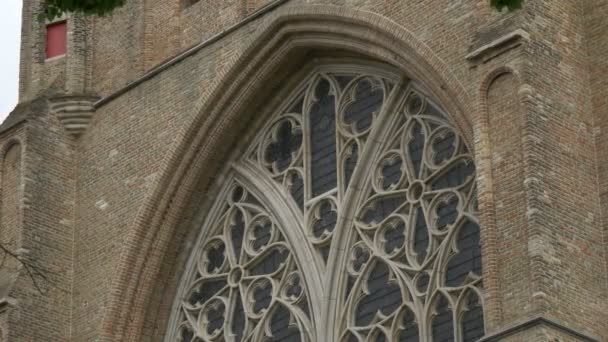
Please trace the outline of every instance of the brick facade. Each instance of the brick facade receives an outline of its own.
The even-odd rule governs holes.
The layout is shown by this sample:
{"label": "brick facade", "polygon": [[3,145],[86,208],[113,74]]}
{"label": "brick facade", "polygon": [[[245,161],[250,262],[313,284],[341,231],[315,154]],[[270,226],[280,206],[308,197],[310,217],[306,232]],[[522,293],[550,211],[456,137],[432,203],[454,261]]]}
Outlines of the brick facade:
{"label": "brick facade", "polygon": [[0,238],[50,274],[41,293],[24,270],[10,264],[2,279],[0,305],[0,324],[7,341],[162,341],[179,280],[197,231],[200,214],[227,158],[246,143],[239,139],[248,133],[247,128],[296,72],[319,56],[355,57],[389,65],[422,84],[449,114],[475,155],[481,224],[486,336],[482,341],[603,341],[608,339],[608,230],[607,221],[608,150],[603,147],[608,136],[607,66],[608,0],[527,0],[523,9],[510,13],[496,13],[485,0],[263,0],[200,0],[186,7],[183,0],[132,0],[106,18],[68,17],[68,54],[58,59],[44,60],[44,25],[35,19],[39,0],[24,0],[21,59],[20,104],[0,127],[1,197]]}

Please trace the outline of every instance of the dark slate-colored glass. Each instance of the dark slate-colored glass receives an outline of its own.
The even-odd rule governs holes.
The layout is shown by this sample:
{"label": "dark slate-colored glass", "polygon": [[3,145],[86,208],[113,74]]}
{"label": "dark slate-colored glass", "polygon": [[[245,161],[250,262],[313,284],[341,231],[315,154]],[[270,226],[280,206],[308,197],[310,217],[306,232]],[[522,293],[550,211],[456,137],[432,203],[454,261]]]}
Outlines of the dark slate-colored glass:
{"label": "dark slate-colored glass", "polygon": [[447,265],[446,276],[446,285],[454,287],[462,284],[470,272],[481,276],[482,268],[479,229],[478,225],[474,222],[467,220],[460,229],[457,238],[457,244],[459,252],[450,259]]}
{"label": "dark slate-colored glass", "polygon": [[277,248],[274,248],[270,251],[266,251],[262,257],[261,255],[262,260],[256,264],[251,268],[251,273],[254,275],[258,275],[271,274],[277,271],[285,261],[290,253],[286,250]]}
{"label": "dark slate-colored glass", "polygon": [[223,304],[219,304],[216,308],[210,308],[207,314],[207,318],[208,322],[206,327],[207,329],[207,333],[212,334],[216,331],[222,329],[224,324],[225,308]]}
{"label": "dark slate-colored glass", "polygon": [[193,291],[188,298],[188,302],[192,305],[199,304],[203,304],[209,300],[221,290],[226,287],[227,284],[225,280],[220,279],[218,280],[213,280],[205,281],[199,286],[197,290]]}
{"label": "dark slate-colored glass", "polygon": [[266,161],[273,163],[278,171],[283,171],[289,167],[292,162],[293,153],[297,152],[300,148],[302,141],[302,134],[300,130],[293,127],[291,121],[285,120],[278,124],[275,141],[269,145],[266,150],[265,157]]}
{"label": "dark slate-colored glass", "polygon": [[301,280],[299,276],[295,276],[292,282],[288,287],[286,293],[286,295],[290,297],[295,298],[299,297],[303,290],[302,286],[301,285]]}
{"label": "dark slate-colored glass", "polygon": [[420,177],[420,172],[422,165],[423,152],[424,148],[425,140],[425,135],[422,127],[420,123],[415,122],[411,128],[411,138],[408,144],[408,154],[414,174],[414,178]]}
{"label": "dark slate-colored glass", "polygon": [[253,297],[254,304],[253,305],[253,309],[255,313],[259,313],[263,310],[269,307],[272,300],[272,284],[267,283],[263,286],[259,287],[254,290]]}
{"label": "dark slate-colored glass", "polygon": [[236,298],[233,316],[231,327],[232,332],[234,336],[234,341],[238,342],[242,341],[245,333],[246,323],[246,318],[242,301],[241,297],[239,293],[237,293],[235,298]]}
{"label": "dark slate-colored glass", "polygon": [[230,232],[231,237],[232,245],[237,261],[240,259],[241,252],[245,225],[242,212],[238,209],[233,216],[233,223]]}
{"label": "dark slate-colored glass", "polygon": [[395,211],[399,206],[403,204],[406,200],[404,196],[393,196],[379,199],[372,204],[372,206],[365,211],[361,220],[366,223],[373,223],[371,222],[379,223]]}
{"label": "dark slate-colored glass", "polygon": [[354,79],[354,77],[350,75],[333,75],[334,77],[337,81],[341,89],[344,90],[349,83]]}
{"label": "dark slate-colored glass", "polygon": [[428,273],[424,272],[422,274],[421,272],[417,279],[416,286],[417,290],[421,293],[426,293],[430,279],[430,277]]}
{"label": "dark slate-colored glass", "polygon": [[402,176],[402,162],[401,158],[395,158],[395,159],[387,162],[383,165],[382,170],[382,180],[383,178],[382,188],[385,190],[389,189],[393,185],[397,184]]}
{"label": "dark slate-colored glass", "polygon": [[483,310],[479,299],[475,293],[469,292],[467,300],[467,304],[468,310],[464,312],[461,323],[462,327],[463,342],[475,342],[485,335],[485,329],[483,315]]}
{"label": "dark slate-colored glass", "polygon": [[387,342],[387,340],[386,335],[382,332],[378,332],[376,336],[375,337],[375,342]]}
{"label": "dark slate-colored glass", "polygon": [[443,189],[451,187],[456,187],[465,183],[465,181],[469,179],[469,177],[473,176],[475,171],[475,167],[472,161],[465,159],[461,159],[454,164],[448,167],[448,171],[440,175],[434,180],[433,180],[431,185],[433,190]]}
{"label": "dark slate-colored glass", "polygon": [[423,107],[424,103],[423,99],[418,95],[414,93],[413,93],[409,95],[407,102],[407,110],[410,115],[415,115],[420,114],[421,111]]}
{"label": "dark slate-colored glass", "polygon": [[454,147],[455,140],[455,136],[453,132],[449,132],[443,137],[434,140],[432,144],[433,151],[435,152],[433,160],[436,165],[439,165],[453,156],[455,152],[455,145]]}
{"label": "dark slate-colored glass", "polygon": [[332,208],[331,204],[327,201],[323,201],[320,205],[319,209],[319,219],[314,223],[313,228],[313,233],[317,238],[322,236],[324,232],[331,232],[334,230],[337,220],[337,214]]}
{"label": "dark slate-colored glass", "polygon": [[358,247],[354,249],[353,254],[354,259],[353,262],[353,268],[356,272],[360,272],[363,268],[364,265],[366,264],[370,257],[370,253],[369,250],[362,248]]}
{"label": "dark slate-colored glass", "polygon": [[373,113],[379,111],[382,105],[384,96],[383,91],[380,87],[375,89],[370,81],[366,79],[362,79],[357,82],[355,93],[355,100],[346,109],[344,113],[344,121],[348,124],[354,124],[357,132],[362,132],[366,130],[371,126],[373,118]]}
{"label": "dark slate-colored glass", "polygon": [[398,336],[400,342],[419,342],[419,331],[414,314],[408,309],[403,316],[401,323],[401,327]]}
{"label": "dark slate-colored glass", "polygon": [[182,327],[180,333],[180,342],[191,342],[194,336],[194,332],[188,327]]}
{"label": "dark slate-colored glass", "polygon": [[252,243],[254,250],[258,251],[263,247],[267,245],[271,238],[272,223],[268,221],[258,222],[253,228],[253,231],[255,239]]}
{"label": "dark slate-colored glass", "polygon": [[310,111],[309,119],[310,123],[310,168],[312,191],[313,196],[319,195],[335,188],[337,179],[336,164],[336,141],[335,130],[336,126],[335,109],[335,99],[333,95],[330,95],[331,87],[329,81],[323,79],[316,86],[315,93],[318,101],[314,103]]}
{"label": "dark slate-colored glass", "polygon": [[429,243],[429,235],[426,220],[424,216],[422,207],[419,207],[416,212],[415,228],[414,233],[414,250],[417,256],[418,263],[421,263],[425,260]]}
{"label": "dark slate-colored glass", "polygon": [[445,228],[448,225],[453,224],[458,216],[458,207],[457,209],[458,201],[458,197],[454,196],[449,198],[447,202],[443,202],[438,204],[436,211],[437,218],[436,227],[439,229]]}
{"label": "dark slate-colored glass", "polygon": [[393,225],[387,227],[384,234],[384,238],[385,242],[384,249],[386,253],[391,253],[396,250],[402,248],[405,241],[405,224],[399,220],[399,223],[393,226]]}
{"label": "dark slate-colored glass", "polygon": [[207,253],[207,260],[208,262],[206,271],[210,273],[220,269],[224,262],[225,258],[225,247],[222,243],[222,245],[215,246],[209,249]]}
{"label": "dark slate-colored glass", "polygon": [[434,318],[432,324],[432,330],[433,342],[454,342],[453,321],[452,312],[448,302],[445,297],[441,296],[441,297],[436,304],[436,310],[437,314]]}
{"label": "dark slate-colored glass", "polygon": [[394,283],[389,283],[389,269],[387,265],[382,262],[377,261],[368,277],[368,284],[369,294],[360,300],[357,307],[356,314],[356,325],[363,326],[370,324],[378,311],[382,312],[385,316],[394,312],[402,303],[402,299],[400,289],[398,285]]}
{"label": "dark slate-colored glass", "polygon": [[279,342],[297,342],[301,341],[300,331],[296,328],[288,323],[290,323],[291,313],[282,305],[278,304],[272,316],[270,324],[272,335],[271,339],[268,341]]}

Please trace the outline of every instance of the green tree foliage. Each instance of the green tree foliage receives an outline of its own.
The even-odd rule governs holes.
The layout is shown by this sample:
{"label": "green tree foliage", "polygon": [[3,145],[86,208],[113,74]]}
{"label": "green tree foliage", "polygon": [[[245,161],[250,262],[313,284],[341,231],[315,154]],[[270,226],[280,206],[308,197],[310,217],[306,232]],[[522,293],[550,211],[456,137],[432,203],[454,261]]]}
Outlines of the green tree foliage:
{"label": "green tree foliage", "polygon": [[[41,19],[53,19],[65,13],[81,13],[87,15],[105,15],[111,13],[116,8],[124,5],[126,0],[44,0],[43,3],[44,9],[41,15]],[[520,8],[524,0],[490,0],[490,5],[500,11],[505,7],[510,11]]]}
{"label": "green tree foliage", "polygon": [[500,11],[505,7],[510,11],[521,8],[523,1],[524,0],[490,0],[490,3],[492,7],[494,7]]}
{"label": "green tree foliage", "polygon": [[[42,19],[52,19],[61,15],[64,13],[81,13],[87,15],[105,15],[111,13],[114,9],[123,5],[126,0],[43,0],[44,10],[41,15]],[[524,0],[489,0],[491,5],[500,11],[505,7],[509,10],[514,10],[520,8]]]}
{"label": "green tree foliage", "polygon": [[81,13],[87,15],[95,15],[102,16],[111,13],[114,9],[124,5],[126,0],[44,0],[43,3],[44,9],[41,15],[43,19],[52,19],[62,15],[64,13]]}

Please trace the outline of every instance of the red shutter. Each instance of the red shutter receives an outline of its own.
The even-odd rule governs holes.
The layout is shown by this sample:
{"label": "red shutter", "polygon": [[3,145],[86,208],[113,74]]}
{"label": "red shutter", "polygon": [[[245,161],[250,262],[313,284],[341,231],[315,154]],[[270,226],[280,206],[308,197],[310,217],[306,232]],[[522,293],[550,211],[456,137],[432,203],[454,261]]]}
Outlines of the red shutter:
{"label": "red shutter", "polygon": [[66,53],[66,38],[67,28],[66,21],[63,21],[47,25],[46,30],[46,59],[50,58],[63,55]]}

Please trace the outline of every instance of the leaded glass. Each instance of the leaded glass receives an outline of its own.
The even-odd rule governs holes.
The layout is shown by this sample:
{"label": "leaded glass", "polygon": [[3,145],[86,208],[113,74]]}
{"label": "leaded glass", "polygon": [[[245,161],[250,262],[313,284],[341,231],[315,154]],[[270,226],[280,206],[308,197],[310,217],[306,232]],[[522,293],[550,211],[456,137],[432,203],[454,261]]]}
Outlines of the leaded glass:
{"label": "leaded glass", "polygon": [[384,69],[345,65],[324,65],[309,75],[262,126],[242,156],[234,156],[229,176],[222,178],[219,194],[208,212],[181,286],[167,341],[334,341],[347,342],[380,341],[429,342],[449,341],[474,342],[484,335],[483,292],[481,275],[480,230],[476,212],[475,168],[472,156],[459,133],[440,109],[419,89]]}

